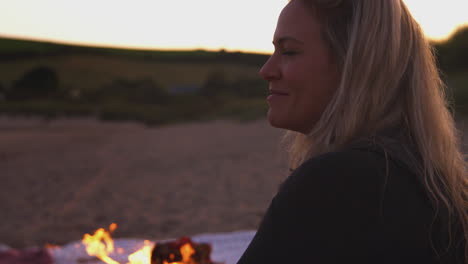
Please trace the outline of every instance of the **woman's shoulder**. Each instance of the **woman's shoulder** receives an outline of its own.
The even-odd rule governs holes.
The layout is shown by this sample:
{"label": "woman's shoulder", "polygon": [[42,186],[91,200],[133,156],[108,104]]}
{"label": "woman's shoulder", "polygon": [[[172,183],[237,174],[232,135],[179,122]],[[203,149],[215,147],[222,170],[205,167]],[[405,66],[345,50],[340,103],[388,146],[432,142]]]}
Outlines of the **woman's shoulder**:
{"label": "woman's shoulder", "polygon": [[285,182],[284,185],[295,183],[304,184],[321,184],[325,183],[342,185],[349,184],[348,187],[365,188],[366,184],[376,184],[384,180],[384,177],[394,173],[408,175],[416,172],[399,160],[407,160],[407,157],[399,156],[398,151],[390,151],[382,145],[372,140],[359,140],[339,150],[322,154],[309,159],[304,162],[296,169],[291,174]]}
{"label": "woman's shoulder", "polygon": [[394,146],[390,149],[374,140],[364,140],[349,145],[339,150],[322,154],[306,161],[294,171],[283,183],[276,197],[278,204],[287,201],[297,203],[297,208],[306,207],[310,204],[317,204],[345,211],[352,212],[358,212],[364,215],[371,213],[380,220],[387,219],[392,219],[393,223],[387,223],[394,226],[406,223],[408,218],[429,223],[432,218],[433,209],[424,186],[417,171],[406,164],[410,157],[401,150],[405,147]]}
{"label": "woman's shoulder", "polygon": [[[338,231],[347,232],[354,228],[360,229],[373,225],[382,237],[381,242],[384,248],[399,248],[402,252],[409,249],[413,252],[424,252],[431,249],[431,243],[435,243],[438,249],[445,239],[445,235],[438,226],[438,222],[434,222],[434,210],[417,168],[417,158],[403,144],[391,139],[384,139],[385,143],[380,140],[363,140],[347,146],[339,150],[322,154],[306,161],[295,170],[291,174],[286,180],[275,198],[273,204],[278,216],[285,212],[284,218],[297,214],[301,218],[317,222],[323,226],[331,224],[336,228],[340,223],[338,219],[347,219],[346,225]],[[359,226],[362,222],[366,226]]]}
{"label": "woman's shoulder", "polygon": [[360,179],[377,180],[396,174],[422,186],[423,182],[421,173],[420,162],[417,154],[412,146],[394,138],[382,136],[376,136],[374,137],[361,138],[335,151],[322,154],[307,160],[292,172],[291,176],[300,178],[310,174],[318,175],[331,173],[337,177],[352,174],[355,179]]}
{"label": "woman's shoulder", "polygon": [[417,158],[408,147],[396,140],[382,137],[383,138],[372,138],[360,139],[336,151],[325,153],[307,160],[291,173],[279,190],[286,191],[310,193],[311,189],[317,192],[325,190],[332,191],[336,193],[340,192],[345,197],[368,194],[369,198],[377,198],[382,199],[393,196],[416,200],[421,203],[430,204],[419,169]]}
{"label": "woman's shoulder", "polygon": [[299,208],[308,207],[323,207],[324,211],[328,208],[340,208],[342,211],[347,205],[351,206],[348,211],[359,211],[364,212],[370,210],[377,210],[380,206],[379,202],[381,199],[385,183],[386,165],[385,157],[377,153],[370,149],[356,148],[352,147],[322,154],[307,160],[291,173],[283,183],[278,193],[275,198],[275,203],[278,205],[282,204]]}
{"label": "woman's shoulder", "polygon": [[378,255],[398,258],[406,254],[409,256],[430,255],[430,244],[428,238],[432,221],[432,208],[410,169],[401,166],[384,154],[386,152],[374,144],[360,143],[336,151],[323,154],[307,160],[290,175],[274,199],[272,205],[272,215],[276,223],[289,223],[291,218],[296,220],[297,231],[293,228],[288,228],[285,234],[294,233],[298,238],[305,229],[315,236],[317,248],[323,243],[332,243],[345,254],[354,255],[361,247]]}

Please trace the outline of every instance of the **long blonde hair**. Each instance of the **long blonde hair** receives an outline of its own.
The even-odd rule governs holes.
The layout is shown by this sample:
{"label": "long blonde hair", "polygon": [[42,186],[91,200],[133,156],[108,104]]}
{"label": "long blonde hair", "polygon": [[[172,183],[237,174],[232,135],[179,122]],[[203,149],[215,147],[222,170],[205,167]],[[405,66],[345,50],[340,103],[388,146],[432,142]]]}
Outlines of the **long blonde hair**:
{"label": "long blonde hair", "polygon": [[[338,89],[316,125],[308,135],[290,131],[284,136],[289,145],[290,168],[295,169],[306,160],[314,156],[339,149],[361,137],[368,136],[397,125],[405,132],[407,142],[410,142],[421,161],[419,165],[426,190],[436,211],[441,206],[447,208],[449,215],[462,224],[465,241],[468,240],[468,183],[465,163],[461,150],[459,136],[445,98],[445,87],[439,75],[432,50],[421,29],[401,0],[299,0],[305,2],[319,17],[323,25],[323,35],[333,51],[341,71],[341,80]],[[468,253],[466,244],[465,251],[465,259]]]}

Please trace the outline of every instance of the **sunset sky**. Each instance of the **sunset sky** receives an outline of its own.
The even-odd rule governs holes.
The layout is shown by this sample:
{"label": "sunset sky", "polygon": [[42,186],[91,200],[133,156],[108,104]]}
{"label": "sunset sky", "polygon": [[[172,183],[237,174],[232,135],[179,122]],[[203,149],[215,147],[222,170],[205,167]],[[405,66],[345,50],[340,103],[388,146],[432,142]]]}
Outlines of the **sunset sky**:
{"label": "sunset sky", "polygon": [[[288,0],[177,0],[80,0],[0,0],[0,36],[16,37],[57,41],[61,42],[94,45],[167,49],[192,49],[199,48],[216,50],[220,49],[263,52],[271,52],[273,48],[271,42],[278,14]],[[464,24],[468,26],[468,0],[405,0],[417,21],[421,24],[425,32],[430,38],[437,39],[446,38],[457,27]]]}

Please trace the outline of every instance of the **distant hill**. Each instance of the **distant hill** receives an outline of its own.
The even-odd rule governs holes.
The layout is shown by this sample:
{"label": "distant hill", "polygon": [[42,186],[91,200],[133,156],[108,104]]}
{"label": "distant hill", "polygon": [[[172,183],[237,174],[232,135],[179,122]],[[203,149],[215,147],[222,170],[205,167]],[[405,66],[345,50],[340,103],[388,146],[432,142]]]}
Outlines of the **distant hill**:
{"label": "distant hill", "polygon": [[91,47],[5,38],[0,38],[0,114],[20,114],[46,116],[93,115],[105,120],[136,120],[151,124],[159,124],[192,120],[226,117],[244,120],[265,116],[266,109],[265,96],[269,85],[258,76],[258,71],[267,59],[268,55],[237,52],[195,50],[189,51],[138,50],[114,48]]}
{"label": "distant hill", "polygon": [[217,52],[201,50],[177,51],[145,50],[118,48],[111,48],[93,47],[46,42],[6,38],[0,38],[0,61],[4,61],[38,57],[75,54],[83,54],[106,55],[116,56],[128,58],[138,58],[152,61],[165,62],[191,62],[195,63],[208,62],[218,62],[240,64],[245,64],[255,66],[261,66],[267,58],[267,55],[250,53],[236,52],[227,52],[222,50]]}
{"label": "distant hill", "polygon": [[455,72],[468,71],[468,25],[457,30],[447,41],[439,43],[434,43],[435,48],[436,48],[439,65],[444,72]]}
{"label": "distant hill", "polygon": [[[113,48],[84,46],[40,41],[35,41],[0,37],[0,62],[22,59],[37,58],[42,58],[50,56],[78,54],[99,55],[108,55],[114,57],[118,57],[134,59],[142,59],[148,61],[171,63],[208,63],[212,62],[221,63],[247,65],[261,67],[269,55],[239,52],[228,52],[221,50],[216,52],[203,50],[174,51],[162,50],[140,49]],[[451,38],[444,42],[436,42],[432,43],[436,50],[439,63],[441,67],[444,71],[456,71],[460,68],[464,69],[468,68],[467,62],[468,42],[468,27],[463,27],[453,34]]]}

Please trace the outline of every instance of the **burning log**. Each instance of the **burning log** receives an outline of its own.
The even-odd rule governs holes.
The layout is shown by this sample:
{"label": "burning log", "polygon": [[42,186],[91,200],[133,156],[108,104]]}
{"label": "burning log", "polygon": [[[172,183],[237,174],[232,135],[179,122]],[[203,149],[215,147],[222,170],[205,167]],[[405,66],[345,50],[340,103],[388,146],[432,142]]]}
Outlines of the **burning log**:
{"label": "burning log", "polygon": [[210,256],[212,249],[210,245],[206,243],[195,243],[187,237],[183,237],[178,240],[165,243],[160,243],[155,245],[152,251],[151,258],[151,264],[216,264],[210,260]]}

